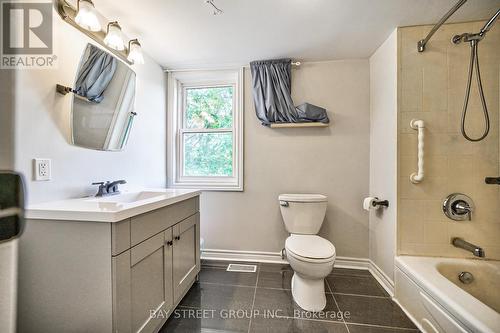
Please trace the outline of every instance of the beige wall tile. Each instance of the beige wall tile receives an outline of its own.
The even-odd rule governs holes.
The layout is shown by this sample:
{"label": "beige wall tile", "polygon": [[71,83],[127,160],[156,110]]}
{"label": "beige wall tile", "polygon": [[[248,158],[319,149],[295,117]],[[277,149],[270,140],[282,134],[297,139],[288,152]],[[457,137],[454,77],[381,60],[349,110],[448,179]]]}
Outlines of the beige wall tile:
{"label": "beige wall tile", "polygon": [[438,177],[426,176],[424,181],[419,184],[415,184],[411,183],[409,177],[400,177],[399,182],[400,186],[400,190],[399,197],[402,199],[415,199],[419,200],[430,199],[441,199],[446,197],[447,193],[447,178],[442,177]]}
{"label": "beige wall tile", "polygon": [[423,69],[418,67],[411,67],[409,68],[405,68],[401,70],[401,74],[402,80],[401,82],[402,88],[401,92],[402,96],[401,104],[402,102],[402,109],[413,112],[422,110],[423,82]]}
{"label": "beige wall tile", "polygon": [[[448,156],[429,156],[425,162],[425,172],[432,176],[439,177],[447,177],[447,162]],[[409,155],[405,156],[401,156],[399,161],[400,163],[400,168],[401,176],[403,177],[408,174],[408,176],[417,170],[417,156],[413,155]]]}
{"label": "beige wall tile", "polygon": [[[479,52],[483,86],[490,115],[491,127],[489,136],[484,141],[473,143],[468,141],[460,134],[460,124],[466,86],[470,48],[468,44],[455,45],[450,42],[452,35],[479,30],[485,22],[446,24],[438,31],[427,45],[426,52],[419,54],[415,52],[415,44],[432,26],[399,28],[399,113],[398,136],[399,140],[398,167],[398,254],[460,257],[471,258],[471,254],[450,244],[451,237],[461,237],[484,248],[488,258],[500,259],[500,191],[499,187],[484,184],[484,176],[500,176],[499,153],[500,56],[500,28],[495,26],[480,44]],[[472,221],[455,222],[447,218],[442,211],[442,203],[445,197],[454,192],[465,193],[473,199],[475,206]],[[425,154],[425,180],[419,184],[412,184],[409,180],[409,175],[416,171],[417,135],[409,126],[409,121],[414,118],[423,119],[426,123]],[[468,109],[466,129],[473,136],[481,135],[484,125],[484,119],[474,76]]]}
{"label": "beige wall tile", "polygon": [[441,199],[435,199],[433,200],[424,200],[425,206],[425,213],[424,220],[427,222],[448,222],[449,220],[445,215],[442,208],[443,206],[443,200]]}
{"label": "beige wall tile", "polygon": [[429,244],[445,244],[449,241],[448,230],[449,222],[424,222],[424,243]]}

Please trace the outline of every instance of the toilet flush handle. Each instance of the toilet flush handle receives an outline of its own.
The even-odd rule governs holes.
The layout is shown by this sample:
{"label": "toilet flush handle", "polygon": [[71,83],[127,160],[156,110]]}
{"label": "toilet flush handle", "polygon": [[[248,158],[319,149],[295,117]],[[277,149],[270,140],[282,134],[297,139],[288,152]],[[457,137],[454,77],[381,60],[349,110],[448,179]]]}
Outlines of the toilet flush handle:
{"label": "toilet flush handle", "polygon": [[289,206],[289,202],[288,201],[284,201],[280,200],[280,206],[287,207]]}

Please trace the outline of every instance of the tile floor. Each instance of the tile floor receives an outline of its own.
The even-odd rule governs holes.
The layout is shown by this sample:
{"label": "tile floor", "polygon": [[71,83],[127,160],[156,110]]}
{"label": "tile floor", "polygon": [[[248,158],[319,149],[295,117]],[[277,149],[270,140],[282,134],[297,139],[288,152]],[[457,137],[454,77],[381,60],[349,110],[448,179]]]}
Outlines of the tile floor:
{"label": "tile floor", "polygon": [[293,302],[290,287],[293,272],[289,265],[267,264],[257,264],[257,273],[226,272],[227,262],[203,261],[199,283],[195,283],[160,332],[164,333],[183,332],[189,333],[202,332],[268,332],[272,333],[299,332],[396,333],[419,332],[413,324],[368,271],[336,268],[325,280],[325,286],[327,305],[323,312],[315,313],[303,311]]}

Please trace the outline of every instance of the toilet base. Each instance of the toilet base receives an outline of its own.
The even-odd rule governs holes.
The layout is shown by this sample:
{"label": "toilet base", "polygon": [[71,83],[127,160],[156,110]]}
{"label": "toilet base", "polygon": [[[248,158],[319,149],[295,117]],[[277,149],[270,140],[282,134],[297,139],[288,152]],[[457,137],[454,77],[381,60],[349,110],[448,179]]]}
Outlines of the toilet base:
{"label": "toilet base", "polygon": [[326,299],[324,285],[324,279],[306,279],[294,272],[292,279],[292,292],[293,300],[303,309],[307,311],[317,312],[321,311],[325,308],[326,304]]}

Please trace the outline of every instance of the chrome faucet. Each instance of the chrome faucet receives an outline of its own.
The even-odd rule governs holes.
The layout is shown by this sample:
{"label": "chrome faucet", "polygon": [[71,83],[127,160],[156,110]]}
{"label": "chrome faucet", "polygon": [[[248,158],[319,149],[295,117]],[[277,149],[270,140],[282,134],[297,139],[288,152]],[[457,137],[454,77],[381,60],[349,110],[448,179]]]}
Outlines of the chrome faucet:
{"label": "chrome faucet", "polygon": [[475,256],[483,258],[484,256],[485,258],[485,253],[483,249],[480,247],[470,243],[461,238],[457,237],[453,237],[451,241],[451,244],[456,247],[459,248],[463,249],[470,252]]}
{"label": "chrome faucet", "polygon": [[124,184],[127,182],[124,180],[116,180],[118,181],[95,182],[91,184],[94,185],[98,185],[98,191],[95,196],[98,197],[106,196],[111,195],[115,195],[121,193],[118,189],[118,185],[120,184]]}

